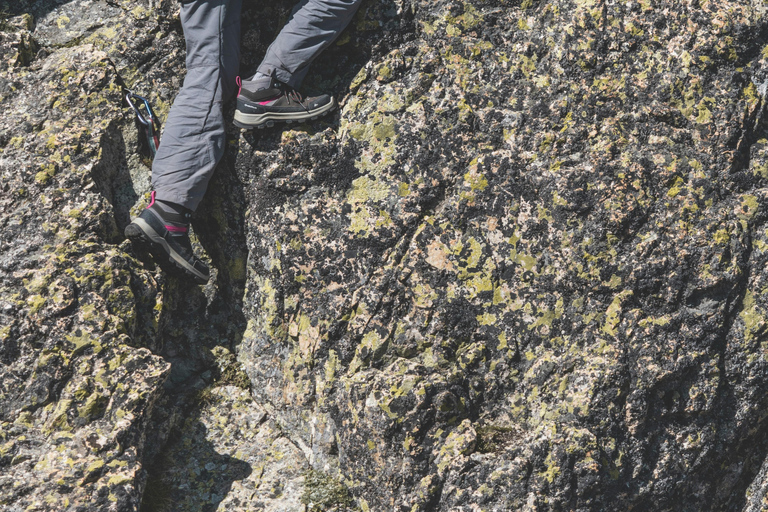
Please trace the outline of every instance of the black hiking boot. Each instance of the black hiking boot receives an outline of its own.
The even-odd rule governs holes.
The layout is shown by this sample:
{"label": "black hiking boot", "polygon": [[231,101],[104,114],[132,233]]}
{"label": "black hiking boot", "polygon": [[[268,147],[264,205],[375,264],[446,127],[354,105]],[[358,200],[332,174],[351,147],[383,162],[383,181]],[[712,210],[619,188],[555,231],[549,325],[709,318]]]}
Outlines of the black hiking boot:
{"label": "black hiking boot", "polygon": [[255,89],[255,82],[243,81],[237,99],[237,107],[234,118],[234,125],[245,129],[271,127],[277,122],[284,122],[288,123],[314,120],[330,112],[336,108],[336,103],[333,97],[327,94],[315,97],[305,98],[293,88],[279,81],[273,72],[269,88]]}
{"label": "black hiking boot", "polygon": [[204,262],[195,257],[188,234],[188,229],[191,213],[176,214],[163,211],[156,203],[153,191],[151,204],[125,228],[124,234],[135,244],[151,253],[156,263],[167,273],[181,277],[190,277],[198,284],[206,284],[209,279],[209,268]]}

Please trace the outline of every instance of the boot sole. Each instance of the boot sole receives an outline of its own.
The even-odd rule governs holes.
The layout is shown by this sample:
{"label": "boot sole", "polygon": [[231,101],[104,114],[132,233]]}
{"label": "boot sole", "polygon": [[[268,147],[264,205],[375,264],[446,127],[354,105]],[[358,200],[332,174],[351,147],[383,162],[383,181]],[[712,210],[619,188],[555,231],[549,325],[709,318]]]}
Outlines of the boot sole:
{"label": "boot sole", "polygon": [[275,112],[271,112],[260,114],[247,114],[240,111],[235,112],[233,124],[239,128],[248,129],[256,128],[260,129],[273,127],[276,122],[284,122],[288,124],[295,122],[313,121],[325,115],[334,110],[337,105],[333,97],[329,103],[311,112],[306,112],[302,113],[296,112],[287,113]]}
{"label": "boot sole", "polygon": [[176,274],[180,271],[185,275],[193,278],[197,284],[206,284],[210,278],[195,269],[164,240],[147,222],[140,218],[136,218],[125,228],[125,236],[133,242],[146,249],[151,253],[155,260],[165,272]]}

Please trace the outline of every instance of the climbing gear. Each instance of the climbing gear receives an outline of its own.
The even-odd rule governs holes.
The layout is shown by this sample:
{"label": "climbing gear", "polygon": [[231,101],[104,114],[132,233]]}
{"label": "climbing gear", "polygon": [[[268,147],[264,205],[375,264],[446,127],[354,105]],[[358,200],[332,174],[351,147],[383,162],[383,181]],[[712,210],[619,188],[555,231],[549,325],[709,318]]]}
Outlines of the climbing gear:
{"label": "climbing gear", "polygon": [[253,88],[253,82],[243,81],[238,77],[237,82],[239,89],[237,100],[237,107],[234,118],[234,125],[244,129],[272,127],[275,121],[290,123],[316,119],[330,112],[336,108],[336,103],[333,97],[327,94],[316,97],[305,97],[292,87],[278,80],[273,72],[270,87],[259,89]]}
{"label": "climbing gear", "polygon": [[155,199],[155,193],[153,190],[149,206],[125,228],[124,235],[134,243],[150,252],[159,266],[167,273],[192,278],[197,284],[206,284],[209,279],[209,268],[204,262],[195,256],[188,234],[191,211],[184,209],[184,213],[172,213],[164,210]]}
{"label": "climbing gear", "polygon": [[[126,89],[126,101],[133,110],[136,116],[137,120],[143,128],[152,159],[156,155],[160,142],[159,136],[161,127],[160,123],[151,106],[147,99],[134,93],[133,91]],[[145,111],[141,110],[142,104]]]}

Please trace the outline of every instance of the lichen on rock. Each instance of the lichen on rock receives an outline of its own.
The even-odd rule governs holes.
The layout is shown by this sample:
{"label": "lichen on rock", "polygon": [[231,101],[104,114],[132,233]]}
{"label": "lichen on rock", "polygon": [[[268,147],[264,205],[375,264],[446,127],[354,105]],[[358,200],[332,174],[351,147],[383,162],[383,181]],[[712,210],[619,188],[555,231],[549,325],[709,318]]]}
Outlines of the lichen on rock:
{"label": "lichen on rock", "polygon": [[[227,153],[193,222],[195,244],[215,269],[213,281],[200,289],[164,275],[122,238],[121,231],[148,199],[149,156],[122,100],[125,86],[145,93],[164,117],[182,81],[184,49],[176,2],[0,1],[0,100],[4,113],[0,127],[0,505],[11,510],[546,510],[761,510],[766,493],[766,262],[768,27],[761,2],[725,0],[695,2],[582,0],[389,0],[364,2],[348,30],[316,62],[303,85],[308,93],[333,92],[342,106],[335,116],[307,125],[248,132],[230,128]],[[244,6],[242,73],[251,72],[293,4],[288,1]]]}

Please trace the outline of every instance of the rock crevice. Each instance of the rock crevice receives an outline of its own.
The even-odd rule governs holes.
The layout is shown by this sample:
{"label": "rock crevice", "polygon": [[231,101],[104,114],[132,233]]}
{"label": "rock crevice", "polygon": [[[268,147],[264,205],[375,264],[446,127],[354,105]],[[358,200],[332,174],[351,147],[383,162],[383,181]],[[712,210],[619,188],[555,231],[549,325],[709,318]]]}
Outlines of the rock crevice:
{"label": "rock crevice", "polygon": [[[364,3],[347,31],[316,62],[305,83],[306,93],[334,92],[342,107],[336,115],[311,125],[250,132],[229,128],[227,152],[193,221],[194,242],[215,269],[211,284],[201,288],[164,276],[121,237],[122,228],[148,202],[150,159],[123,99],[126,86],[148,97],[164,119],[184,76],[184,45],[175,1],[0,0],[0,99],[5,113],[0,123],[0,503],[10,510],[423,510],[762,510],[766,494],[766,318],[768,134],[765,124],[768,31],[764,5],[746,0],[693,2],[594,0],[372,0]],[[244,7],[242,75],[252,71],[292,6],[289,0]]]}

